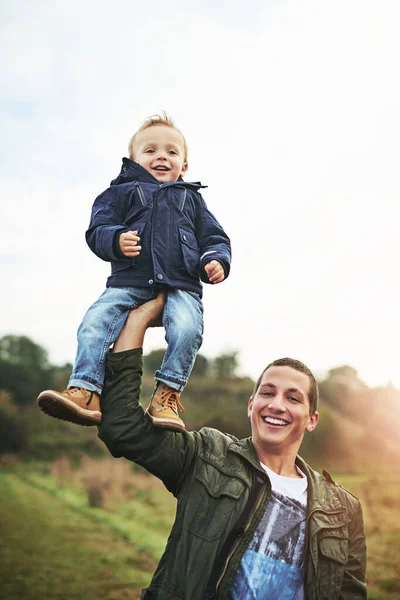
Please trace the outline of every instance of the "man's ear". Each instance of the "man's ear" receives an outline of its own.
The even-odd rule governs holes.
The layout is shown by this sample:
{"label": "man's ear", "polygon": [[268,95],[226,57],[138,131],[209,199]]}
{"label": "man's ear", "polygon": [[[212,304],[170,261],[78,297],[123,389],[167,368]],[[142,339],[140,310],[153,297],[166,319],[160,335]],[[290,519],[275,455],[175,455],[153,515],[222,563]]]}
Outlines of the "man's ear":
{"label": "man's ear", "polygon": [[310,417],[308,423],[306,427],[306,431],[310,432],[314,430],[317,425],[319,418],[319,414],[317,411],[312,415]]}
{"label": "man's ear", "polygon": [[250,419],[251,416],[253,400],[253,396],[250,396],[248,403],[248,412],[247,414]]}
{"label": "man's ear", "polygon": [[188,168],[188,163],[186,162],[185,161],[182,167],[180,175],[183,176],[186,172]]}

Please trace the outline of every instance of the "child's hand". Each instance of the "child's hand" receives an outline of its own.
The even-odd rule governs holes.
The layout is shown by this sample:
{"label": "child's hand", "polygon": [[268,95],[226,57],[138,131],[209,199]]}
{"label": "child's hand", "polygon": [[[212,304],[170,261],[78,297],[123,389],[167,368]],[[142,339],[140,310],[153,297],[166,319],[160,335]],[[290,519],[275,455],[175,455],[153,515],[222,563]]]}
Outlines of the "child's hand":
{"label": "child's hand", "polygon": [[130,232],[125,232],[120,235],[119,242],[119,246],[121,251],[125,256],[130,257],[135,257],[139,255],[142,247],[137,245],[141,238],[137,236],[137,231],[128,231]]}
{"label": "child's hand", "polygon": [[225,279],[225,275],[223,267],[218,261],[213,260],[206,264],[204,268],[209,279],[210,283],[216,284],[221,282]]}

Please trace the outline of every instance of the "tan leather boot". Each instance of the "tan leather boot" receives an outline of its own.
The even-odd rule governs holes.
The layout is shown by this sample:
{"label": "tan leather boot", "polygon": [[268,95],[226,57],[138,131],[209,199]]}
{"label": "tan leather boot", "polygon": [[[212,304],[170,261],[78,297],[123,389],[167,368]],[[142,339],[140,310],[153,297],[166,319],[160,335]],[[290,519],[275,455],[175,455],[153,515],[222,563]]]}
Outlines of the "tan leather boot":
{"label": "tan leather boot", "polygon": [[85,426],[97,425],[101,422],[100,399],[99,394],[82,388],[72,387],[65,390],[61,393],[53,390],[47,390],[40,393],[37,399],[37,402],[41,410],[50,416]]}
{"label": "tan leather boot", "polygon": [[146,410],[146,412],[152,421],[154,426],[180,432],[185,431],[185,424],[180,418],[178,412],[183,413],[184,409],[179,400],[180,396],[180,392],[163,383],[159,382],[153,394],[150,404]]}

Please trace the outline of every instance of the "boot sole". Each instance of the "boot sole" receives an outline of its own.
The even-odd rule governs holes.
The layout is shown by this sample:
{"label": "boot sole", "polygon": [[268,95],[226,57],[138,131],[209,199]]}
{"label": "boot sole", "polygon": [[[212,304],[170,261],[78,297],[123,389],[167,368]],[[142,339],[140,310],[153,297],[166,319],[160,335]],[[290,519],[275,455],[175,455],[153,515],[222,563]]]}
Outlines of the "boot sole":
{"label": "boot sole", "polygon": [[38,396],[37,401],[39,408],[46,414],[55,418],[84,426],[94,426],[100,424],[101,420],[101,413],[97,411],[92,411],[84,409],[60,395],[60,396],[54,394],[49,391],[44,391]]}
{"label": "boot sole", "polygon": [[182,420],[181,423],[177,422],[176,420],[164,418],[165,419],[154,417],[147,409],[145,412],[152,422],[154,427],[162,428],[165,429],[178,432],[182,432],[185,431],[185,425]]}

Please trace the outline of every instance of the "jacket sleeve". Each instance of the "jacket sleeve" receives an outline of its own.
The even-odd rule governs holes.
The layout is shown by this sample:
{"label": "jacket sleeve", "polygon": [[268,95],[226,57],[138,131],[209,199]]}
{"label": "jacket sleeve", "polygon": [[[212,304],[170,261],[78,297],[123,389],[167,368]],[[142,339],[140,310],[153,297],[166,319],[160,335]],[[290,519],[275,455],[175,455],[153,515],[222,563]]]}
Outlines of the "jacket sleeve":
{"label": "jacket sleeve", "polygon": [[111,187],[96,198],[92,208],[91,218],[88,230],[86,232],[86,241],[92,251],[100,258],[105,261],[129,259],[123,255],[119,247],[119,236],[130,229],[124,223],[124,210],[118,195],[118,189]]}
{"label": "jacket sleeve", "polygon": [[209,283],[207,275],[204,269],[205,265],[212,260],[216,260],[222,264],[225,274],[225,280],[228,276],[230,271],[231,257],[231,247],[230,240],[222,227],[212,213],[209,211],[205,202],[200,193],[200,207],[196,215],[196,234],[200,249],[200,278],[205,283]]}
{"label": "jacket sleeve", "polygon": [[99,436],[114,457],[124,457],[142,466],[151,473],[162,480],[167,489],[177,497],[189,466],[194,458],[197,432],[189,432],[177,433],[155,428],[146,416],[142,407],[139,403],[142,371],[142,349],[136,349],[113,354],[108,353],[105,384],[101,398],[102,421],[99,427]]}
{"label": "jacket sleeve", "polygon": [[344,575],[341,592],[339,598],[341,600],[365,600],[367,597],[366,574],[366,542],[362,512],[361,506],[358,499],[353,516],[349,524],[349,547],[348,560]]}

